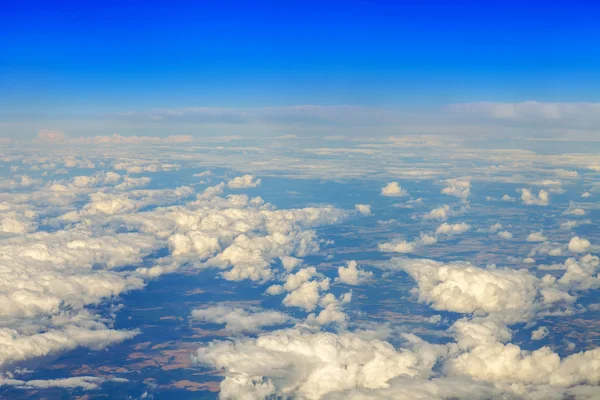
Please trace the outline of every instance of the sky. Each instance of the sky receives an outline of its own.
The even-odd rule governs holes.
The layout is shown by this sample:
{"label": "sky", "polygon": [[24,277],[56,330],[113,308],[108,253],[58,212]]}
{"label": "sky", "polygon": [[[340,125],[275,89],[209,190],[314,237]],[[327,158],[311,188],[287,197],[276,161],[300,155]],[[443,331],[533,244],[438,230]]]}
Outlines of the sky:
{"label": "sky", "polygon": [[[600,37],[596,24],[599,6],[593,1],[459,2],[428,1],[412,2],[362,1],[302,2],[127,2],[65,2],[22,1],[3,6],[0,35],[0,128],[3,137],[33,137],[42,129],[58,129],[75,136],[113,133],[162,135],[166,132],[202,136],[228,135],[237,130],[249,135],[285,133],[303,122],[306,133],[313,130],[315,123],[308,117],[278,125],[269,120],[266,126],[245,121],[244,127],[232,126],[229,119],[218,119],[219,125],[182,118],[157,127],[152,116],[143,122],[124,113],[154,114],[157,110],[183,110],[191,108],[246,109],[309,105],[323,107],[344,105],[384,109],[399,118],[422,126],[433,120],[448,125],[447,105],[482,102],[513,103],[536,101],[542,103],[595,103],[599,89],[600,51],[596,45]],[[473,119],[465,118],[459,122],[473,123]],[[393,132],[392,128],[382,130],[382,134]]]}

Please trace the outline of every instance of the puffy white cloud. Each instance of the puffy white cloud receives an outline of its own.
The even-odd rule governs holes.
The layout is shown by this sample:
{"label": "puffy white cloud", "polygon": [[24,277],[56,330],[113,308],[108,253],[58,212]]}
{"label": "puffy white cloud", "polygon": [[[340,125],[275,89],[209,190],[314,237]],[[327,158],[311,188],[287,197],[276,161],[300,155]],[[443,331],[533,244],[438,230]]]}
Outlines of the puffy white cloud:
{"label": "puffy white cloud", "polygon": [[423,219],[428,220],[438,220],[443,221],[447,220],[451,213],[450,208],[451,207],[447,205],[443,205],[439,207],[434,209],[427,213],[423,216]]}
{"label": "puffy white cloud", "polygon": [[532,340],[541,340],[545,338],[549,333],[549,331],[547,327],[543,327],[543,326],[532,332],[531,337]]}
{"label": "puffy white cloud", "polygon": [[307,311],[313,311],[319,303],[321,291],[328,290],[330,282],[328,278],[320,281],[316,280],[308,281],[302,283],[287,294],[282,302],[285,306],[302,308]]}
{"label": "puffy white cloud", "polygon": [[549,196],[548,192],[544,190],[540,190],[537,196],[528,189],[523,188],[519,190],[521,194],[521,199],[524,205],[533,205],[544,206],[549,204]]}
{"label": "puffy white cloud", "polygon": [[452,224],[444,223],[437,228],[435,232],[437,234],[449,235],[460,234],[467,232],[471,227],[471,226],[463,222],[464,223],[460,223]]}
{"label": "puffy white cloud", "polygon": [[[89,313],[88,307],[105,301],[110,302],[128,291],[142,288],[146,280],[176,270],[183,264],[201,268],[220,267],[225,278],[267,280],[276,275],[271,266],[279,258],[285,269],[291,270],[301,264],[301,257],[319,249],[319,242],[312,228],[323,224],[334,223],[345,217],[345,212],[331,207],[311,207],[303,209],[277,210],[260,199],[239,195],[220,198],[225,183],[209,188],[191,201],[181,203],[194,193],[191,187],[154,190],[137,190],[148,178],[128,178],[112,172],[102,172],[36,187],[34,182],[25,194],[5,194],[0,205],[0,223],[5,232],[0,243],[0,318],[3,322],[0,332],[0,371],[5,371],[33,359],[51,356],[80,347],[99,349],[135,336],[138,332],[111,329],[111,317]],[[248,329],[283,316],[250,310],[246,319],[242,318],[244,310],[235,309],[221,317],[235,330],[243,322]],[[320,280],[317,300],[301,299],[310,291],[301,284],[290,295],[289,303],[303,306],[312,300],[318,304],[322,300],[321,291],[329,285],[329,280]],[[46,219],[56,230],[36,232],[41,210],[48,205],[54,207],[49,212],[60,216]],[[155,169],[151,164],[117,165],[129,170]],[[166,247],[170,253],[166,256],[150,263],[148,257]],[[81,168],[79,159],[68,159],[64,163]],[[331,311],[329,319],[340,309],[327,304]],[[158,163],[158,169],[172,168],[166,164]],[[60,215],[64,209],[73,211]]]}
{"label": "puffy white cloud", "polygon": [[310,399],[320,399],[330,394],[347,390],[387,388],[390,380],[399,376],[427,378],[442,350],[438,347],[425,343],[413,336],[406,336],[407,348],[397,350],[389,343],[377,340],[367,340],[348,332],[339,334],[320,332],[315,333],[294,329],[288,329],[265,334],[255,339],[215,342],[200,348],[193,357],[194,362],[225,370],[225,378],[221,385],[221,399],[280,397],[292,396]]}
{"label": "puffy white cloud", "polygon": [[516,199],[514,197],[507,195],[509,194],[504,194],[501,199],[502,201],[509,202],[514,202]]}
{"label": "puffy white cloud", "polygon": [[405,253],[410,253],[416,250],[416,245],[412,242],[408,242],[405,240],[397,241],[379,244],[378,247],[380,251],[388,252]]}
{"label": "puffy white cloud", "polygon": [[497,236],[503,239],[508,240],[513,238],[513,234],[511,232],[505,231],[501,231],[497,233]]}
{"label": "puffy white cloud", "polygon": [[282,264],[282,265],[286,271],[290,272],[291,271],[302,264],[302,259],[296,258],[297,257],[286,256],[282,256],[284,257],[280,257]]}
{"label": "puffy white cloud", "polygon": [[504,268],[496,268],[492,266],[485,268],[479,268],[469,263],[461,262],[443,263],[426,259],[412,259],[394,258],[391,263],[390,268],[405,270],[417,283],[418,287],[419,301],[431,304],[434,309],[479,315],[487,315],[491,314],[503,320],[513,322],[525,320],[532,317],[540,306],[538,302],[541,297],[543,302],[550,304],[560,301],[572,301],[568,294],[560,292],[557,288],[549,287],[546,281],[541,280],[528,272]]}
{"label": "puffy white cloud", "polygon": [[261,180],[252,175],[247,174],[245,175],[236,177],[227,182],[227,187],[234,189],[251,188],[256,187],[261,184]]}
{"label": "puffy white cloud", "polygon": [[338,278],[336,278],[335,282],[343,283],[351,285],[357,285],[362,283],[372,278],[374,273],[367,271],[358,268],[356,261],[352,260],[347,263],[347,267],[338,267]]}
{"label": "puffy white cloud", "polygon": [[528,235],[529,236],[525,239],[529,242],[543,242],[547,240],[547,238],[548,237],[544,236],[543,232],[539,231],[540,232],[534,232]]}
{"label": "puffy white cloud", "polygon": [[403,197],[408,195],[408,193],[405,189],[400,186],[398,182],[391,182],[381,189],[381,195],[389,197]]}
{"label": "puffy white cloud", "polygon": [[457,197],[463,200],[467,200],[471,193],[470,191],[471,185],[471,181],[464,179],[449,179],[444,181],[448,186],[442,189],[441,193]]}
{"label": "puffy white cloud", "polygon": [[267,326],[280,325],[290,321],[291,317],[281,312],[272,310],[264,310],[259,308],[253,307],[247,309],[230,307],[226,305],[219,305],[202,309],[196,309],[192,311],[191,317],[197,320],[221,324],[225,324],[225,330],[231,332],[237,333],[244,332],[257,332],[263,327]]}
{"label": "puffy white cloud", "polygon": [[362,204],[357,204],[356,203],[355,208],[360,214],[367,216],[372,214],[370,205]]}
{"label": "puffy white cloud", "polygon": [[568,247],[569,251],[575,252],[578,253],[586,252],[590,248],[591,244],[589,240],[575,236],[569,241]]}

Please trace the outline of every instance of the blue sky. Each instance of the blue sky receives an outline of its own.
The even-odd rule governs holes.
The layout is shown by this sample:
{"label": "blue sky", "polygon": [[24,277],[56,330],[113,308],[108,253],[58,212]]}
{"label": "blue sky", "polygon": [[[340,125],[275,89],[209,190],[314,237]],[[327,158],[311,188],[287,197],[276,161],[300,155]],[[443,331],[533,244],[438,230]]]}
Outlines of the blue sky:
{"label": "blue sky", "polygon": [[599,6],[590,1],[458,2],[424,1],[414,3],[377,1],[317,2],[249,2],[233,1],[207,2],[87,2],[62,2],[24,1],[3,6],[4,23],[0,27],[0,108],[0,119],[7,134],[34,128],[18,122],[44,121],[60,120],[55,128],[62,128],[66,121],[87,120],[118,112],[191,107],[275,107],[305,104],[398,107],[405,109],[436,109],[446,104],[483,101],[516,102],[531,100],[546,102],[595,102],[600,85],[600,37],[596,24]]}

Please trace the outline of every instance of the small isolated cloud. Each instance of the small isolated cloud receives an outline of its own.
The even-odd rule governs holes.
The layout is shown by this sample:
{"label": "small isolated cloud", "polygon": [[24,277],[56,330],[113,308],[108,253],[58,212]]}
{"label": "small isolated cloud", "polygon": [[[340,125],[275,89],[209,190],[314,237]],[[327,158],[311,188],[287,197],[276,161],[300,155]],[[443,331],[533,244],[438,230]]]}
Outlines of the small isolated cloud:
{"label": "small isolated cloud", "polygon": [[503,201],[510,202],[514,202],[516,200],[515,198],[508,195],[509,194],[504,194],[501,199]]}
{"label": "small isolated cloud", "polygon": [[360,214],[367,216],[372,214],[370,205],[362,204],[357,204],[356,203],[355,208]]}
{"label": "small isolated cloud", "polygon": [[583,216],[587,213],[586,212],[584,209],[577,207],[572,204],[571,204],[568,209],[564,212],[563,213],[564,215],[579,216]]}
{"label": "small isolated cloud", "polygon": [[549,197],[548,192],[544,190],[540,190],[537,196],[528,189],[523,188],[519,190],[521,194],[521,199],[524,205],[535,205],[544,206],[549,204]]}
{"label": "small isolated cloud", "polygon": [[342,283],[350,285],[357,285],[363,283],[367,281],[373,277],[373,273],[368,271],[363,270],[358,268],[356,261],[352,260],[347,263],[347,267],[338,267],[338,278],[334,281],[337,282]]}
{"label": "small isolated cloud", "polygon": [[409,194],[408,193],[405,189],[400,186],[398,182],[390,182],[389,184],[382,188],[381,193],[381,195],[389,197],[401,197],[406,196]]}
{"label": "small isolated cloud", "polygon": [[230,189],[234,189],[251,188],[256,187],[261,184],[261,180],[252,175],[247,174],[245,175],[236,177],[228,181],[227,185]]}
{"label": "small isolated cloud", "polygon": [[438,220],[443,221],[447,220],[450,214],[450,206],[446,205],[443,205],[439,207],[432,210],[428,213],[426,213],[423,217],[423,219],[428,220]]}
{"label": "small isolated cloud", "polygon": [[501,231],[497,233],[497,236],[503,239],[508,240],[513,238],[513,236],[511,232],[505,231]]}
{"label": "small isolated cloud", "polygon": [[470,229],[470,225],[464,223],[460,223],[452,224],[444,223],[437,228],[435,232],[437,234],[452,235],[457,234],[461,234],[466,232]]}
{"label": "small isolated cloud", "polygon": [[534,232],[528,235],[529,236],[525,239],[529,242],[543,242],[547,240],[547,238],[541,231],[539,232]]}
{"label": "small isolated cloud", "polygon": [[414,243],[405,241],[407,240],[399,241],[379,244],[378,247],[380,251],[389,252],[406,253],[410,253],[414,251],[416,247]]}
{"label": "small isolated cloud", "polygon": [[544,327],[539,327],[539,328],[532,332],[531,337],[532,340],[541,340],[545,338],[549,333],[549,332],[548,328]]}
{"label": "small isolated cloud", "polygon": [[269,310],[265,310],[255,307],[247,309],[235,308],[223,305],[193,310],[191,314],[192,318],[200,321],[221,324],[225,324],[225,330],[229,332],[239,333],[240,332],[257,332],[263,327],[267,326],[280,325],[290,321],[291,317],[278,311]]}
{"label": "small isolated cloud", "polygon": [[440,191],[444,194],[457,197],[463,200],[467,200],[471,193],[470,191],[471,185],[471,181],[464,179],[449,179],[444,182],[448,185]]}
{"label": "small isolated cloud", "polygon": [[591,245],[590,241],[589,240],[575,236],[570,241],[568,245],[568,247],[569,251],[577,253],[587,252]]}

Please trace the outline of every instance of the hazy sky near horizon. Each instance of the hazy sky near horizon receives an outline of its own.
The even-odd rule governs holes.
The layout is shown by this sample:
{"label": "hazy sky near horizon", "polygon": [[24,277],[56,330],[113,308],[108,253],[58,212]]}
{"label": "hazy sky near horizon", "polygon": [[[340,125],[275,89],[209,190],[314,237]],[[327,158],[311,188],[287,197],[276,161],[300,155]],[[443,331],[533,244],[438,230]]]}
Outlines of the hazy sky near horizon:
{"label": "hazy sky near horizon", "polygon": [[[216,136],[234,134],[307,134],[348,133],[347,124],[357,128],[349,134],[358,135],[370,125],[369,134],[419,133],[444,134],[450,124],[452,134],[497,135],[496,131],[480,128],[501,125],[501,135],[563,136],[575,128],[584,138],[596,133],[600,64],[599,33],[596,23],[600,6],[591,1],[461,2],[424,1],[420,2],[365,1],[299,2],[187,2],[60,2],[24,1],[2,6],[0,34],[0,137],[33,137],[42,129],[56,129],[73,136],[120,133],[128,134]],[[560,132],[541,132],[530,127],[548,122]],[[339,106],[354,107],[340,111]]]}

